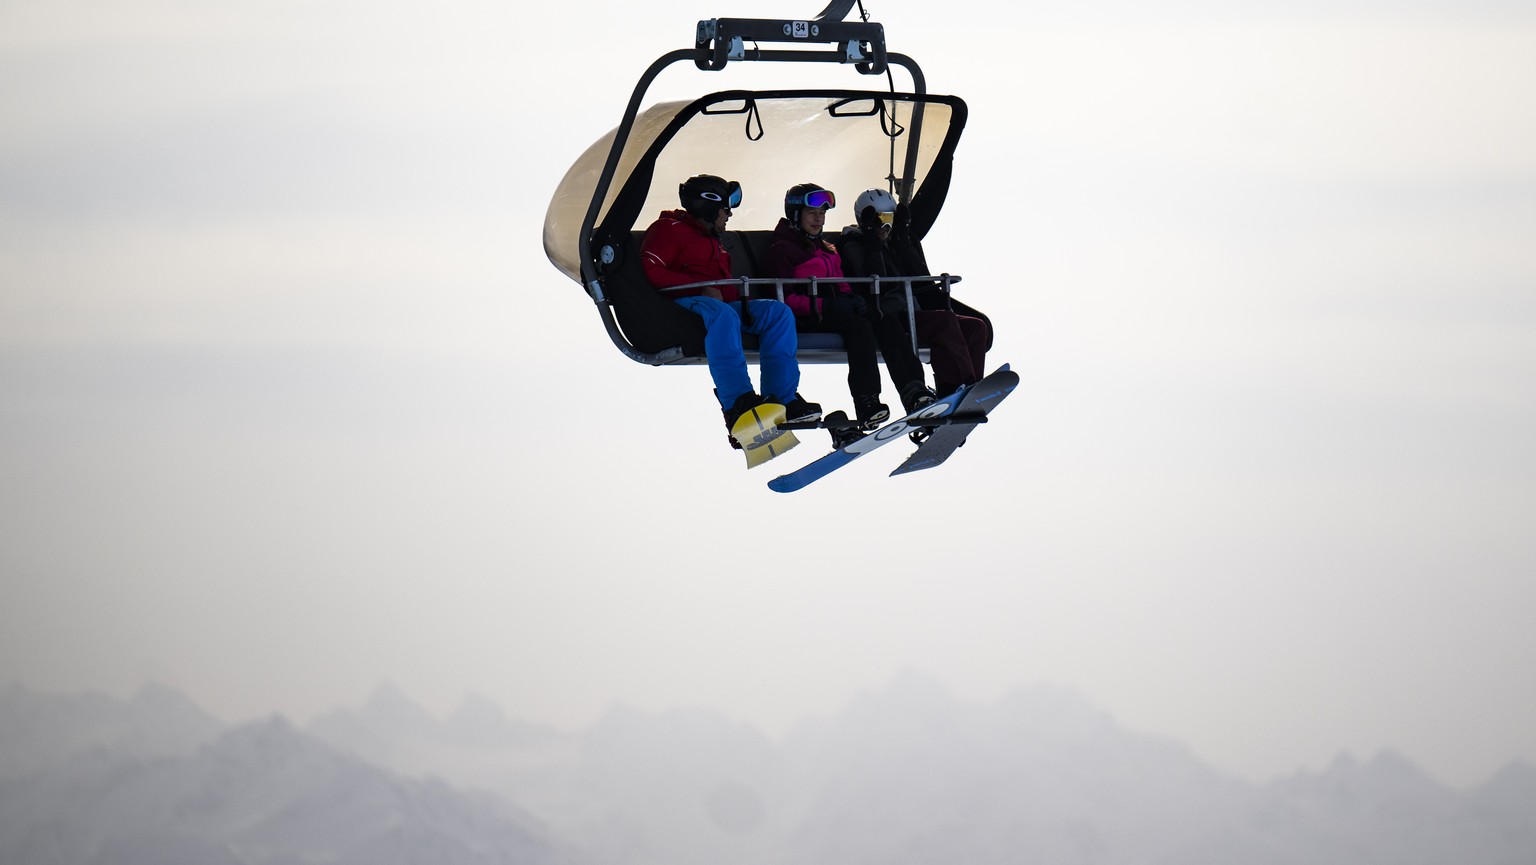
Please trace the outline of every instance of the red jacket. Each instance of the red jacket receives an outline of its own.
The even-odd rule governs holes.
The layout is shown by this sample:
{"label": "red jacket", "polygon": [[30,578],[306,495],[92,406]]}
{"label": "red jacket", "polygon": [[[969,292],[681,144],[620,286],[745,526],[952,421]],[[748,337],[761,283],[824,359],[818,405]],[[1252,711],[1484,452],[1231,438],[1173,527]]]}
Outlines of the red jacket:
{"label": "red jacket", "polygon": [[[721,244],[713,229],[683,210],[665,211],[647,230],[641,246],[642,265],[647,279],[655,288],[666,288],[692,283],[733,278],[730,257]],[[729,284],[717,286],[724,301],[731,302],[738,298],[737,285]],[[702,295],[705,289],[699,288],[665,293],[668,298]]]}

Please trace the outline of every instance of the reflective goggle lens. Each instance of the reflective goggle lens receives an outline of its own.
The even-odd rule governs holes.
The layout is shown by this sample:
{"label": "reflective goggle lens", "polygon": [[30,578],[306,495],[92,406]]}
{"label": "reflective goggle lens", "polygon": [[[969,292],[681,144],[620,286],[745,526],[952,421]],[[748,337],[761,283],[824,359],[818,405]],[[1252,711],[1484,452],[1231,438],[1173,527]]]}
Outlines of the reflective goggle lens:
{"label": "reflective goggle lens", "polygon": [[885,226],[892,226],[894,221],[894,212],[877,212],[881,223]]}
{"label": "reflective goggle lens", "polygon": [[835,195],[829,190],[818,190],[807,193],[804,197],[804,206],[812,208],[831,209],[835,207]]}
{"label": "reflective goggle lens", "polygon": [[732,182],[729,188],[728,196],[724,198],[718,193],[711,191],[700,191],[699,196],[704,199],[711,201],[724,203],[729,209],[735,209],[740,206],[742,199],[742,191],[739,183]]}

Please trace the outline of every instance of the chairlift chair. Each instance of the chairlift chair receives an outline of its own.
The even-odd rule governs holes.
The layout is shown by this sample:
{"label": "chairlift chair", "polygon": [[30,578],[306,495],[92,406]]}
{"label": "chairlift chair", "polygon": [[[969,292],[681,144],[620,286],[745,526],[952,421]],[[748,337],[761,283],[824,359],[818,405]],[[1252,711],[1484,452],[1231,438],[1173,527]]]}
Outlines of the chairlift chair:
{"label": "chairlift chair", "polygon": [[[640,77],[618,126],[589,147],[566,173],[550,202],[544,226],[544,246],[552,263],[587,291],[614,345],[627,357],[650,366],[705,363],[703,321],[650,286],[639,263],[644,229],[662,212],[678,208],[677,185],[689,176],[708,173],[740,181],[745,195],[721,241],[731,256],[735,281],[744,296],[783,298],[786,285],[805,281],[767,279],[758,269],[782,211],[783,190],[808,180],[833,190],[850,205],[859,191],[882,184],[912,211],[912,231],[920,239],[933,227],[950,185],[953,155],[966,120],[967,106],[959,97],[929,94],[920,67],[908,56],[887,51],[880,23],[844,20],[856,0],[835,0],[813,20],[723,18],[698,21],[695,46],[664,53]],[[888,89],[720,90],[689,100],[663,102],[639,109],[650,84],[669,66],[691,60],[700,71],[719,72],[738,62],[833,63],[852,66],[863,76],[887,76]],[[801,333],[797,359],[802,363],[846,363],[838,334]],[[939,282],[946,292],[959,276],[941,274],[922,278],[848,279],[857,292],[911,291],[913,282]],[[851,212],[833,210],[828,217],[828,235],[857,219]],[[890,66],[906,69],[913,83],[910,91],[895,91]],[[747,360],[756,364],[755,343],[748,339]],[[789,44],[790,48],[764,49],[760,44]]]}

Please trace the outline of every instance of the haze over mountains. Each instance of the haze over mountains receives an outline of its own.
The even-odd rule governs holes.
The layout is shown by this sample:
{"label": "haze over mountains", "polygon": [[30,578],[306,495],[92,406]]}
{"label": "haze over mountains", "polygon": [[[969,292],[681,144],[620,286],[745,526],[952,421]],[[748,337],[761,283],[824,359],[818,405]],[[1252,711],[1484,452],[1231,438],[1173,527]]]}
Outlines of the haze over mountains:
{"label": "haze over mountains", "polygon": [[837,716],[803,724],[778,743],[745,725],[702,710],[648,714],[617,707],[587,730],[567,732],[509,719],[490,701],[472,696],[452,715],[438,719],[389,686],[301,727],[279,716],[230,727],[173,690],[150,686],[131,700],[43,694],[13,686],[0,693],[0,861],[17,865],[178,865],[182,863],[567,863],[571,865],[733,863],[1179,863],[1183,865],[1437,863],[1511,864],[1536,862],[1536,769],[1517,762],[1471,791],[1448,790],[1397,753],[1363,761],[1341,756],[1331,767],[1254,785],[1205,766],[1178,743],[1129,731],[1070,691],[1044,687],[1020,690],[990,705],[960,702],[930,679],[911,673],[851,703]]}

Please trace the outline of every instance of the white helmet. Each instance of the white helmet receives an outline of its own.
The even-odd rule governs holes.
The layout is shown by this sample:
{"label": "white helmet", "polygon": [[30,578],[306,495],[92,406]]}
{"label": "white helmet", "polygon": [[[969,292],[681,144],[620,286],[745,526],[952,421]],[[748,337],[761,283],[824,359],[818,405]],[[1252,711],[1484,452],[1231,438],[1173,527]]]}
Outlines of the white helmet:
{"label": "white helmet", "polygon": [[857,197],[854,206],[854,214],[859,214],[867,207],[873,207],[877,213],[894,213],[898,202],[884,189],[872,188],[866,190]]}

